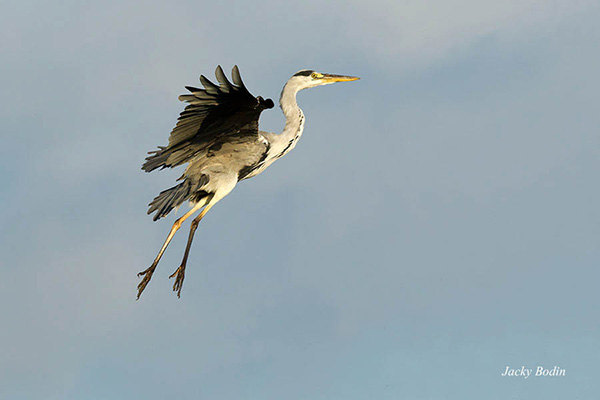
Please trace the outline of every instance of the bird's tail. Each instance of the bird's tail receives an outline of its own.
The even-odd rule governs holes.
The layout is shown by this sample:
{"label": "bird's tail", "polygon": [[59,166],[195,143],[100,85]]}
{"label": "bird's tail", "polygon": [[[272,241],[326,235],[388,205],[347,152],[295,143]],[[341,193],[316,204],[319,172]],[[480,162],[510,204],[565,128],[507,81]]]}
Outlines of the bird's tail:
{"label": "bird's tail", "polygon": [[171,211],[179,206],[187,200],[192,200],[196,203],[209,194],[199,189],[203,182],[194,184],[189,179],[185,179],[183,182],[169,189],[162,191],[149,205],[148,214],[156,212],[153,218],[154,221],[166,216]]}
{"label": "bird's tail", "polygon": [[155,221],[167,215],[172,210],[180,205],[188,199],[191,195],[191,186],[188,180],[184,180],[183,182],[169,189],[163,191],[157,196],[154,199],[149,205],[148,214],[156,212],[153,219]]}

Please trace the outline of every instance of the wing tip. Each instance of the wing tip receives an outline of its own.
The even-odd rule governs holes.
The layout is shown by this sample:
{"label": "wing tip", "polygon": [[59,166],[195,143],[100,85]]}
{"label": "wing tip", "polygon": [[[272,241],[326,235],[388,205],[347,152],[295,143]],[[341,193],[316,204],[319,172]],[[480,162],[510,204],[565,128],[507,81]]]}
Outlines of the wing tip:
{"label": "wing tip", "polygon": [[232,69],[232,75],[233,83],[238,87],[242,89],[246,89],[246,88],[241,77],[238,66],[234,65]]}

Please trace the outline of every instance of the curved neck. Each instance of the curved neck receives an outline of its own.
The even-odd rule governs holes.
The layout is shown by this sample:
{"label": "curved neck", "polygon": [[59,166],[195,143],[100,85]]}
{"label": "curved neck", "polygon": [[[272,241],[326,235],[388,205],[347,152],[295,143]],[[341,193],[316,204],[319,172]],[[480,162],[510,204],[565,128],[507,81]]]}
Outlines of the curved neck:
{"label": "curved neck", "polygon": [[281,93],[280,100],[280,106],[286,118],[285,126],[281,134],[277,135],[277,143],[273,144],[277,147],[273,151],[277,157],[281,157],[294,148],[297,142],[301,136],[304,128],[304,115],[302,111],[298,106],[296,100],[296,95],[301,88],[288,82],[284,87]]}
{"label": "curved neck", "polygon": [[292,85],[289,81],[282,90],[279,101],[280,107],[286,117],[286,123],[298,113],[299,108],[296,101],[296,95],[300,89],[296,85]]}

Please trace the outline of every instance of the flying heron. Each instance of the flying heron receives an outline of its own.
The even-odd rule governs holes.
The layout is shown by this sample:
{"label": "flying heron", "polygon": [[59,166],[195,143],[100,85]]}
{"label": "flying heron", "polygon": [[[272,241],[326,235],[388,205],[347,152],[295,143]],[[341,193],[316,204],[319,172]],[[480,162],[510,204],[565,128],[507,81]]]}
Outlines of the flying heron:
{"label": "flying heron", "polygon": [[150,267],[139,273],[137,277],[143,277],[138,286],[138,299],[148,284],[166,248],[184,221],[198,211],[202,210],[192,222],[184,255],[181,264],[169,278],[176,277],[172,288],[180,296],[190,249],[194,235],[200,221],[215,204],[231,192],[239,181],[253,177],[261,173],[276,160],[282,157],[294,148],[303,133],[305,118],[296,101],[296,95],[300,90],[333,83],[358,80],[358,77],[321,73],[311,70],[302,70],[294,74],[284,86],[280,96],[280,106],[286,119],[285,126],[281,134],[259,131],[258,126],[259,116],[263,110],[273,108],[273,100],[253,96],[243,84],[237,65],[233,67],[232,74],[233,85],[226,77],[219,65],[215,73],[218,86],[201,74],[200,81],[205,89],[186,86],[190,94],[180,95],[179,100],[188,103],[170,134],[168,145],[150,153],[142,167],[145,172],[188,164],[182,176],[178,179],[181,183],[160,193],[149,205],[148,214],[154,213],[153,221],[158,220],[186,201],[190,202],[192,209],[175,221],[162,247]]}

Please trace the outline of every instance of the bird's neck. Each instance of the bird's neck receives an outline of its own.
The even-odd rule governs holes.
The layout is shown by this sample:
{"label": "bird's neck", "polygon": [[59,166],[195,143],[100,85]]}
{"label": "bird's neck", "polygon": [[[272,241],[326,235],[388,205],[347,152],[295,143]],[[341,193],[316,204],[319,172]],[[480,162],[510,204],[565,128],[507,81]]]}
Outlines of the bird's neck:
{"label": "bird's neck", "polygon": [[285,126],[281,134],[277,135],[277,141],[274,153],[278,158],[284,155],[288,152],[293,149],[303,133],[305,116],[302,111],[298,106],[296,100],[296,95],[299,89],[289,85],[286,85],[282,91],[280,98],[280,106],[286,118]]}

